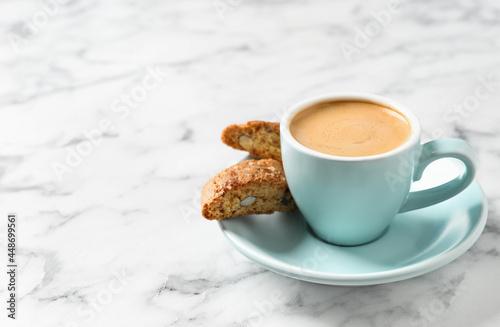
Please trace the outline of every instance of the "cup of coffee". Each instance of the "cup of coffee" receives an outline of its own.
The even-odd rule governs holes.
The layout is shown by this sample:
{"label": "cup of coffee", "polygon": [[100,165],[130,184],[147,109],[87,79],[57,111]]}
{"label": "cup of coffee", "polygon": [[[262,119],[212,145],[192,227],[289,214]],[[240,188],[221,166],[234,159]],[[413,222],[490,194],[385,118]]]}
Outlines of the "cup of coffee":
{"label": "cup of coffee", "polygon": [[[290,190],[299,208],[313,232],[324,241],[334,244],[348,246],[360,245],[376,240],[386,231],[396,214],[429,206],[453,197],[462,191],[473,181],[475,173],[475,156],[470,144],[458,139],[440,139],[421,144],[421,126],[416,116],[406,107],[388,98],[370,94],[351,93],[325,95],[305,100],[291,107],[282,118],[280,127],[282,158],[285,172]],[[464,163],[463,173],[447,183],[425,190],[410,192],[411,183],[420,179],[425,168],[432,162],[442,158],[456,158]]]}

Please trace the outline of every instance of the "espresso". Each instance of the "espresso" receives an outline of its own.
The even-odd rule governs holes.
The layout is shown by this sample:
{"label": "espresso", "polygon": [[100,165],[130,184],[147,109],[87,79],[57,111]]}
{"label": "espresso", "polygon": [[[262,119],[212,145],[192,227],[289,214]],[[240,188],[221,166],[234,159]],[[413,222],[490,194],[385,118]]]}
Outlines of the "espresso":
{"label": "espresso", "polygon": [[348,157],[357,157],[370,156],[385,153],[397,148],[406,142],[412,134],[411,126],[405,117],[400,113],[388,107],[373,103],[358,101],[332,101],[318,103],[305,109],[293,117],[290,127],[291,134],[300,143],[310,149],[327,154]]}

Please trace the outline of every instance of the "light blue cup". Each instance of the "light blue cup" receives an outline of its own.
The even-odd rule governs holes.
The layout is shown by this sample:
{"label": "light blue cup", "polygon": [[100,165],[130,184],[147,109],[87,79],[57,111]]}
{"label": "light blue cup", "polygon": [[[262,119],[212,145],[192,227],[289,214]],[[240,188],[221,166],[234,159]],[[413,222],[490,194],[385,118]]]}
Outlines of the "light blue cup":
{"label": "light blue cup", "polygon": [[[470,145],[463,140],[455,139],[440,139],[421,144],[421,126],[415,115],[406,107],[390,99],[376,95],[356,93],[324,95],[308,99],[291,107],[282,118],[280,127],[282,156],[284,168],[290,190],[300,210],[313,231],[324,241],[339,245],[351,246],[364,244],[375,240],[383,234],[396,214],[436,204],[452,197],[464,190],[474,180],[475,170],[475,155]],[[350,100],[371,102],[390,107],[406,116],[412,128],[412,134],[409,140],[401,146],[391,151],[378,155],[359,157],[344,157],[325,154],[310,149],[302,145],[290,133],[290,122],[295,115],[310,105],[327,100]],[[411,183],[419,180],[426,167],[435,160],[449,157],[459,159],[465,164],[464,172],[451,181],[427,190],[410,192]]]}

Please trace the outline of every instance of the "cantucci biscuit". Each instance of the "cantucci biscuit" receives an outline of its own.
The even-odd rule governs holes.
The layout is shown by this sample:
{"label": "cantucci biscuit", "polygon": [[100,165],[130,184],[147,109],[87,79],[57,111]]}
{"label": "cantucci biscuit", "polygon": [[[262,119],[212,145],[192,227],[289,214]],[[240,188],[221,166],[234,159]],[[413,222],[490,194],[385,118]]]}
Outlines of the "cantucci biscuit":
{"label": "cantucci biscuit", "polygon": [[226,169],[215,176],[203,187],[201,197],[202,214],[206,219],[213,220],[219,220],[238,216],[256,214],[270,214],[276,211],[283,212],[297,210],[296,205],[288,188],[282,164],[280,161],[272,159],[265,159],[263,160],[246,160]]}
{"label": "cantucci biscuit", "polygon": [[267,159],[269,158],[281,161],[280,132],[280,124],[271,122],[259,121],[251,121],[245,124],[235,125],[231,125],[225,128],[221,136],[222,141],[227,145],[235,149],[247,151],[252,155],[261,158]]}

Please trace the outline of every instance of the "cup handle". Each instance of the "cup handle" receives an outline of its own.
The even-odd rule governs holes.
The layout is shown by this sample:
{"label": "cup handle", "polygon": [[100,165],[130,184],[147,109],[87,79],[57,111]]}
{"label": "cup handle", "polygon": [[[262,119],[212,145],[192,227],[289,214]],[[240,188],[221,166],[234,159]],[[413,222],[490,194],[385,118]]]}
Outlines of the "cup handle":
{"label": "cup handle", "polygon": [[465,141],[458,139],[439,139],[427,143],[422,146],[422,152],[414,172],[413,181],[417,181],[421,179],[423,172],[430,163],[441,158],[455,158],[462,161],[465,165],[465,171],[454,179],[439,186],[420,191],[410,192],[406,201],[399,212],[401,213],[433,205],[448,199],[463,191],[473,181],[475,174],[475,155],[471,146]]}

